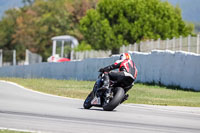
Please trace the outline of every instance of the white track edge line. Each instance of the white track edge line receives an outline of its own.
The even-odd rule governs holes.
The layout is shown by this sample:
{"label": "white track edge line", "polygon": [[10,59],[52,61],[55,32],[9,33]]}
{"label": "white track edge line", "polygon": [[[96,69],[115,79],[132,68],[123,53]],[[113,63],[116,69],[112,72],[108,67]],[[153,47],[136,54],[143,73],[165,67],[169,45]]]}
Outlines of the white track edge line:
{"label": "white track edge line", "polygon": [[[124,106],[130,107],[134,108],[134,107],[142,109],[154,110],[157,111],[155,110],[159,111],[168,112],[174,113],[189,114],[196,115],[200,115],[200,109],[199,107],[197,112],[197,110],[191,110],[193,109],[189,110],[185,110],[170,108],[163,108],[162,106],[156,105],[151,105],[137,104],[124,104]],[[179,106],[173,106],[176,107],[181,107]],[[185,108],[189,108],[191,107],[187,107]],[[170,105],[169,107],[171,107]]]}

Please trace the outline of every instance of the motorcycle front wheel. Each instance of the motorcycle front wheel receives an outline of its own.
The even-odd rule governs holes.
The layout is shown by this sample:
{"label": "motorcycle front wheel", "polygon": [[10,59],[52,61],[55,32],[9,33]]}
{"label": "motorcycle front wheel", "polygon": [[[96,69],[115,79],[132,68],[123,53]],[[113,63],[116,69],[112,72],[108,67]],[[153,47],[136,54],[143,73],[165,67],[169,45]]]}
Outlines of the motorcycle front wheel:
{"label": "motorcycle front wheel", "polygon": [[106,111],[112,111],[113,110],[120,104],[124,97],[125,93],[124,89],[120,87],[116,87],[113,92],[114,94],[112,99],[107,103],[105,102],[103,106],[103,109]]}
{"label": "motorcycle front wheel", "polygon": [[94,97],[94,95],[93,90],[87,97],[85,100],[83,105],[84,109],[90,109],[92,107],[91,102]]}

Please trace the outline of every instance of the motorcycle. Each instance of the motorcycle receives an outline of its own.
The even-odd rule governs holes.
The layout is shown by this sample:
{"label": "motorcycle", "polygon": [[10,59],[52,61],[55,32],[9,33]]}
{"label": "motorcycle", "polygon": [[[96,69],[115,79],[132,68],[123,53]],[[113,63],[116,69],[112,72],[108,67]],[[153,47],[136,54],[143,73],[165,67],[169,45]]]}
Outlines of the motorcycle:
{"label": "motorcycle", "polygon": [[114,81],[110,80],[110,82],[109,89],[98,89],[102,87],[104,79],[103,78],[104,74],[105,73],[101,72],[98,77],[98,78],[95,83],[93,89],[89,94],[85,100],[83,106],[85,109],[89,109],[93,106],[97,107],[101,107],[106,111],[111,111],[113,110],[127,98],[125,93],[133,86],[132,84],[128,86],[126,86],[124,85],[124,81],[132,80],[128,77],[123,79],[123,81]]}

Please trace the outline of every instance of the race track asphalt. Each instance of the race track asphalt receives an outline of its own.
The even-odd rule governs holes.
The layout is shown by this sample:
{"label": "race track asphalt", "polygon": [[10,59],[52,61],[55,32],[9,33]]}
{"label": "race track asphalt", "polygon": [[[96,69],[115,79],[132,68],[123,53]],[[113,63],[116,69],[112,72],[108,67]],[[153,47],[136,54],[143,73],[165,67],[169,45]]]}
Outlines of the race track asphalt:
{"label": "race track asphalt", "polygon": [[83,100],[60,97],[41,93],[30,90],[22,87],[18,85],[2,81],[0,81],[0,129],[13,129],[21,131],[39,132],[62,133],[100,133],[104,132],[109,133],[163,133],[167,132],[172,133],[200,133],[200,108],[185,107],[157,106],[150,105],[130,104],[123,104],[117,107],[114,111],[110,112],[104,111],[100,108],[92,108],[88,110],[83,109],[82,104],[83,104]]}

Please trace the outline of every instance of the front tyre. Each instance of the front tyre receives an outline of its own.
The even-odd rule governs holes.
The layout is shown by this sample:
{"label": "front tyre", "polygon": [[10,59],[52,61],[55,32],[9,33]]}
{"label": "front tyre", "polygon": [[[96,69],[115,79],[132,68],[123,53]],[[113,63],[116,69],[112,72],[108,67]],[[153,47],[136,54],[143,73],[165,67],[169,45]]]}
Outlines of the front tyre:
{"label": "front tyre", "polygon": [[114,96],[113,97],[109,103],[104,103],[103,108],[105,111],[111,111],[115,109],[121,102],[123,99],[125,94],[124,89],[120,87],[116,87],[113,92],[114,92]]}
{"label": "front tyre", "polygon": [[93,90],[87,97],[85,100],[83,105],[84,109],[90,109],[92,107],[91,102],[94,97],[94,95]]}

